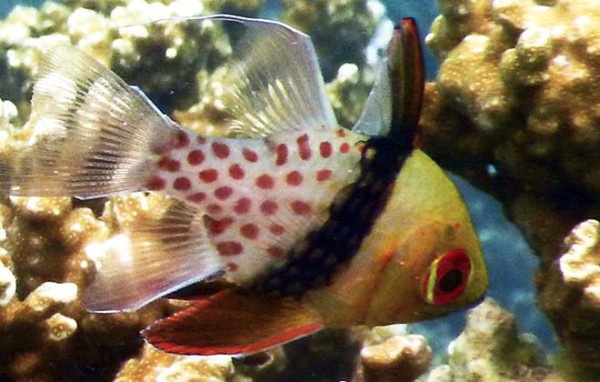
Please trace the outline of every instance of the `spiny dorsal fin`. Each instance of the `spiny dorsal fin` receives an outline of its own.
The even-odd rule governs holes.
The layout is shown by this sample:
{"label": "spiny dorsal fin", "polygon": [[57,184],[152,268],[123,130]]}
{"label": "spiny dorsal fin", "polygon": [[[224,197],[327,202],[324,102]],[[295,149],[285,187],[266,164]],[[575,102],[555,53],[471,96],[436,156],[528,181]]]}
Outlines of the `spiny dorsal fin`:
{"label": "spiny dorsal fin", "polygon": [[154,346],[171,353],[191,355],[214,355],[218,354],[239,355],[247,355],[273,347],[313,333],[324,328],[319,315],[296,300],[288,299],[279,299],[253,295],[239,295],[229,291],[225,291],[198,302],[194,305],[174,315],[156,322],[143,332],[146,339]]}
{"label": "spiny dorsal fin", "polygon": [[97,274],[92,284],[85,292],[84,298],[86,309],[95,312],[132,311],[152,301],[188,285],[219,275],[222,271],[222,263],[208,239],[204,226],[202,213],[190,206],[174,199],[167,200],[149,204],[148,209],[154,217],[138,224],[131,224],[124,234],[118,236],[107,243],[108,250],[97,262]]}

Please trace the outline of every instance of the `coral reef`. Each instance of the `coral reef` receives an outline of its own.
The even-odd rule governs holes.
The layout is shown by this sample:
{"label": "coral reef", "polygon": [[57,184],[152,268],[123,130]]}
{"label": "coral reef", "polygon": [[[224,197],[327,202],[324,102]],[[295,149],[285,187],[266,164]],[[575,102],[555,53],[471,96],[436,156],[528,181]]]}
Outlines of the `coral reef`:
{"label": "coral reef", "polygon": [[[600,362],[600,356],[597,350],[600,343],[598,315],[600,308],[600,223],[596,220],[587,220],[574,227],[570,234],[564,239],[563,252],[555,263],[554,262],[548,271],[547,287],[542,290],[540,298],[542,307],[552,319],[557,329],[557,333],[564,343],[570,357],[580,363],[596,367]],[[568,307],[568,314],[565,313],[565,307]]]}
{"label": "coral reef", "polygon": [[539,293],[538,304],[551,320],[565,349],[569,364],[576,369],[600,368],[597,335],[590,335],[597,326],[594,320],[600,313],[600,306],[593,303],[595,284],[591,272],[597,264],[593,257],[579,252],[594,245],[582,238],[593,235],[593,224],[588,222],[579,227],[568,237],[566,254],[562,249],[562,240],[576,224],[600,213],[598,152],[600,113],[596,105],[600,103],[598,54],[600,45],[595,25],[599,23],[600,7],[596,1],[530,0],[526,1],[440,0],[441,15],[436,19],[426,40],[441,62],[437,81],[427,85],[424,115],[422,122],[424,148],[439,162],[463,175],[501,200],[509,216],[525,234],[541,261],[536,281]]}
{"label": "coral reef", "polygon": [[[320,61],[322,71],[326,81],[330,81],[335,75],[342,63],[353,63],[361,67],[365,65],[365,58],[362,51],[367,45],[372,35],[377,21],[369,6],[369,1],[363,0],[283,0],[286,7],[282,16],[282,21],[294,26],[311,36],[315,44],[318,57],[329,57],[326,61]],[[348,47],[348,49],[339,49],[340,46]]]}
{"label": "coral reef", "polygon": [[[464,138],[454,155],[458,157],[468,155],[496,165],[510,176],[527,180],[528,186],[546,190],[559,190],[567,185],[593,195],[600,191],[600,184],[593,163],[597,162],[597,146],[600,140],[596,127],[600,121],[600,114],[593,106],[600,98],[596,85],[598,80],[597,52],[599,48],[597,34],[592,28],[599,20],[598,5],[592,1],[496,1],[463,0],[459,1],[441,1],[442,15],[437,18],[427,39],[428,45],[442,61],[435,89],[430,89],[432,104],[430,108],[432,117],[453,110],[455,119],[466,118],[460,131]],[[449,143],[451,128],[431,122],[432,135],[440,136],[440,143]]]}
{"label": "coral reef", "polygon": [[449,345],[449,364],[439,366],[431,372],[427,380],[429,382],[456,381],[538,381],[547,380],[551,372],[543,352],[533,336],[525,334],[519,334],[513,315],[500,308],[496,302],[488,298],[477,307],[471,310],[468,315],[466,328],[460,336]]}
{"label": "coral reef", "polygon": [[[182,381],[193,381],[222,382],[231,381],[234,374],[234,368],[230,357],[224,356],[205,357],[197,356],[178,356],[165,353],[155,349],[152,346],[145,344],[143,350],[139,357],[127,361],[114,380],[120,382]],[[251,381],[248,379],[244,379],[238,376],[233,382],[240,382]]]}
{"label": "coral reef", "polygon": [[[139,193],[105,199],[80,201],[67,198],[2,198],[0,205],[0,380],[24,381],[87,380],[197,380],[232,381],[267,380],[274,375],[292,381],[313,366],[322,369],[322,375],[344,372],[350,377],[358,344],[351,335],[326,333],[308,341],[299,341],[284,352],[277,348],[267,354],[235,363],[228,357],[213,358],[172,356],[143,345],[139,331],[158,318],[181,308],[184,304],[164,299],[133,313],[91,314],[83,309],[81,296],[94,274],[93,259],[106,251],[109,239],[129,224],[143,224],[150,216],[148,206],[161,201],[161,195]],[[137,85],[164,110],[187,127],[215,135],[228,133],[221,128],[226,111],[220,106],[220,91],[227,83],[225,70],[220,66],[231,53],[227,32],[217,24],[142,24],[153,19],[194,14],[229,12],[246,15],[258,15],[264,0],[231,1],[227,0],[127,0],[65,0],[61,2],[47,1],[40,9],[17,6],[0,25],[0,97],[7,101],[0,101],[0,156],[26,148],[32,127],[27,122],[31,87],[43,52],[57,44],[74,44],[114,70],[128,82]],[[336,111],[342,122],[350,124],[355,120],[369,89],[373,74],[365,73],[363,53],[376,22],[384,18],[379,4],[379,13],[373,11],[376,1],[333,2],[319,18],[303,20],[308,33],[321,33],[315,44],[332,73],[339,73],[328,89],[335,101]],[[329,35],[341,36],[354,47],[345,51],[351,55],[334,56]],[[300,20],[300,3],[290,2],[285,10],[288,17]],[[288,368],[287,356],[306,360]],[[310,365],[309,353],[322,364]]]}
{"label": "coral reef", "polygon": [[406,333],[406,325],[392,325],[385,327],[377,327],[371,330],[364,341],[360,354],[360,363],[357,373],[353,378],[353,382],[396,382],[413,381],[429,369],[432,359],[432,352],[425,338],[420,335]]}

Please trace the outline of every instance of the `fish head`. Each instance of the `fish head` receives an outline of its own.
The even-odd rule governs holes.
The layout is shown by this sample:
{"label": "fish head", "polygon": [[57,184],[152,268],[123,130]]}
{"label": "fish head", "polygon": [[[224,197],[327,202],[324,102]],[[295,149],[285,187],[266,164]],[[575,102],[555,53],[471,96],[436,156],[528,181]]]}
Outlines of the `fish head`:
{"label": "fish head", "polygon": [[372,286],[365,322],[369,325],[414,322],[438,317],[480,301],[484,296],[488,283],[487,271],[478,239],[465,204],[454,184],[441,169],[423,151],[415,150],[405,163],[394,186],[393,193],[384,212],[374,227],[367,246],[378,275]]}

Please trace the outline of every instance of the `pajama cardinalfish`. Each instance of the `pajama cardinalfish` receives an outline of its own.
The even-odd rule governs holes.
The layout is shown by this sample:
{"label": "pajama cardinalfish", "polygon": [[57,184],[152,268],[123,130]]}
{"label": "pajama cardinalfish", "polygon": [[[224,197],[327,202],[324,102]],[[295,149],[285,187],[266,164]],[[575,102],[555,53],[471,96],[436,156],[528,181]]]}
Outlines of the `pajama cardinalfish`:
{"label": "pajama cardinalfish", "polygon": [[[403,19],[395,30],[377,80],[361,118],[351,130],[339,127],[329,104],[312,42],[308,36],[279,22],[226,15],[215,15],[168,22],[233,22],[244,26],[245,34],[234,47],[223,100],[233,138],[204,136],[184,130],[157,109],[139,89],[132,87],[95,60],[72,46],[55,46],[44,56],[33,92],[31,121],[34,127],[31,147],[0,162],[0,188],[4,194],[23,196],[72,196],[85,199],[132,191],[162,192],[169,196],[167,202],[152,206],[153,223],[126,229],[126,240],[97,261],[95,279],[83,295],[86,308],[93,312],[133,311],[161,297],[191,299],[190,307],[154,323],[142,333],[149,342],[162,350],[182,354],[250,354],[327,328],[412,322],[440,316],[479,301],[487,289],[487,275],[479,244],[463,200],[446,174],[416,145],[424,79],[418,34],[413,19]],[[211,295],[204,286],[220,285]]]}

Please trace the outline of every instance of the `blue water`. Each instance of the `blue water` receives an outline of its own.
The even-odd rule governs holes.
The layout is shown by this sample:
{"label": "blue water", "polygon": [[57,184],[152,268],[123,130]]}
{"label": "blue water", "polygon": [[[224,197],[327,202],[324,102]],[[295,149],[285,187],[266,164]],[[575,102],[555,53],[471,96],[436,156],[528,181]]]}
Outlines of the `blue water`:
{"label": "blue water", "polygon": [[[490,274],[490,287],[489,294],[516,315],[521,329],[536,334],[547,349],[554,349],[555,345],[553,336],[546,319],[539,311],[536,306],[535,292],[532,279],[537,266],[537,259],[532,254],[521,234],[505,218],[498,203],[484,194],[475,190],[459,178],[457,181],[472,211],[474,221],[480,235]],[[430,0],[389,0],[383,1],[388,7],[388,14],[392,20],[398,20],[402,17],[411,16],[416,18],[424,37],[438,12],[437,2]],[[424,333],[429,333],[428,337],[437,350],[446,346],[449,340],[459,334],[464,324],[464,313],[457,313],[452,316],[417,325],[413,328]],[[0,5],[0,17],[4,17],[16,4],[33,5],[40,5],[42,0],[1,0]],[[275,17],[282,8],[280,0],[267,0],[266,16]],[[426,50],[426,57],[428,78],[433,79],[438,66],[435,58]]]}

